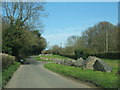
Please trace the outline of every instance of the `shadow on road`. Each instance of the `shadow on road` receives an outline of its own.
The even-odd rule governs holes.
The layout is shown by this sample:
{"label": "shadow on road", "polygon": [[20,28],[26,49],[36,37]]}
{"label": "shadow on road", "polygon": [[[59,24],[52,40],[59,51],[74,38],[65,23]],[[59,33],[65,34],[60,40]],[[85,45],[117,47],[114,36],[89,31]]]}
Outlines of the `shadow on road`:
{"label": "shadow on road", "polygon": [[27,60],[26,61],[24,64],[25,65],[32,65],[30,64],[34,65],[38,65],[39,64],[40,65],[44,63],[45,62],[41,62],[34,59],[34,57],[32,57]]}

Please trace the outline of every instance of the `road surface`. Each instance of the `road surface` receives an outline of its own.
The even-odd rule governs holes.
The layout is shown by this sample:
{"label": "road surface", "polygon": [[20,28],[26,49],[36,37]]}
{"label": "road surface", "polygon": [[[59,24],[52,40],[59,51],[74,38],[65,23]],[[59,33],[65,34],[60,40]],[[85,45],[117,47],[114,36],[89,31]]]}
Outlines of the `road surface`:
{"label": "road surface", "polygon": [[31,64],[21,65],[17,71],[16,71],[11,79],[5,87],[6,88],[93,88],[92,86],[86,85],[82,83],[74,81],[74,80],[66,78],[62,76],[60,76],[60,75],[48,70],[47,69],[43,67],[43,63],[39,61],[33,60],[31,60]]}

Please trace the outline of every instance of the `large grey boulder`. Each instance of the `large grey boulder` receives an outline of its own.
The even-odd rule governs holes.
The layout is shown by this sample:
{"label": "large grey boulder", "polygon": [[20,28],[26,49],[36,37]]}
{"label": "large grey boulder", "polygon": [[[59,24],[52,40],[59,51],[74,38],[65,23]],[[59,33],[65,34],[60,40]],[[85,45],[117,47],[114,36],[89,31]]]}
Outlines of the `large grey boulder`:
{"label": "large grey boulder", "polygon": [[75,63],[75,66],[78,67],[82,67],[83,65],[83,60],[84,62],[83,58],[78,58]]}
{"label": "large grey boulder", "polygon": [[57,61],[57,59],[53,59],[53,63],[56,63]]}
{"label": "large grey boulder", "polygon": [[58,59],[53,59],[53,62],[57,64],[59,64],[60,60]]}
{"label": "large grey boulder", "polygon": [[110,72],[112,71],[112,67],[108,66],[104,61],[99,58],[92,56],[90,56],[87,58],[88,59],[83,62],[83,67],[86,69],[92,69],[96,71]]}
{"label": "large grey boulder", "polygon": [[93,69],[93,66],[95,62],[97,59],[96,57],[90,56],[84,61],[82,66],[87,69]]}
{"label": "large grey boulder", "polygon": [[70,60],[66,59],[66,61],[65,59],[63,64],[68,66],[72,66],[73,63],[72,60]]}
{"label": "large grey boulder", "polygon": [[62,64],[63,60],[59,59],[53,59],[53,63],[60,64]]}
{"label": "large grey boulder", "polygon": [[112,67],[108,66],[103,60],[99,59],[97,60],[96,60],[93,66],[93,68],[96,72],[97,71],[110,72],[112,72]]}

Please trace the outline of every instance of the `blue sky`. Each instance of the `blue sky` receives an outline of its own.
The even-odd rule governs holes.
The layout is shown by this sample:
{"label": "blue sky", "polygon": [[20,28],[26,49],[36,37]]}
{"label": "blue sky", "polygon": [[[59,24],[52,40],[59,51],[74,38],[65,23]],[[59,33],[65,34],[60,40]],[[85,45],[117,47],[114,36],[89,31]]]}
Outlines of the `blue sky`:
{"label": "blue sky", "polygon": [[44,25],[45,25],[43,34],[41,35],[46,38],[47,42],[49,42],[49,46],[56,45],[54,44],[60,45],[61,42],[64,47],[65,42],[69,36],[76,35],[80,36],[82,32],[86,30],[88,28],[100,22],[101,21],[108,21],[114,24],[117,24],[118,16],[118,6],[117,2],[47,2],[45,6],[46,11],[50,14],[49,15],[47,18],[43,18]]}

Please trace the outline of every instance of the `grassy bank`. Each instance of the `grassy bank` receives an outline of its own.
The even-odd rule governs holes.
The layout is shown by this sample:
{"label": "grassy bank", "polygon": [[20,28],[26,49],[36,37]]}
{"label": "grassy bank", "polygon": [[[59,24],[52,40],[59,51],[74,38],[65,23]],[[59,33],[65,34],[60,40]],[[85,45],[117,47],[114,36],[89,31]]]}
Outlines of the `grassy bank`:
{"label": "grassy bank", "polygon": [[46,65],[45,63],[45,68],[46,68],[57,73],[62,74],[64,75],[73,77],[81,80],[84,81],[90,82],[100,87],[105,88],[117,88],[118,86],[118,78],[117,76],[110,73],[100,72],[100,71],[86,70],[88,69],[83,70],[82,68],[78,67],[66,66],[58,64],[51,63],[47,63]]}
{"label": "grassy bank", "polygon": [[2,72],[2,87],[4,87],[10,79],[14,73],[20,65],[20,63],[16,62],[14,64],[10,66],[6,69],[3,71]]}
{"label": "grassy bank", "polygon": [[61,59],[72,59],[70,58],[57,55],[41,55],[43,56],[39,56],[37,57],[42,57],[50,59],[54,58]]}
{"label": "grassy bank", "polygon": [[[48,59],[54,59],[54,58],[61,59],[72,59],[70,58],[57,55],[43,55],[41,56],[35,56],[34,59],[39,61],[43,61],[48,62],[53,61],[51,60]],[[48,60],[42,59],[43,58],[47,58]]]}

